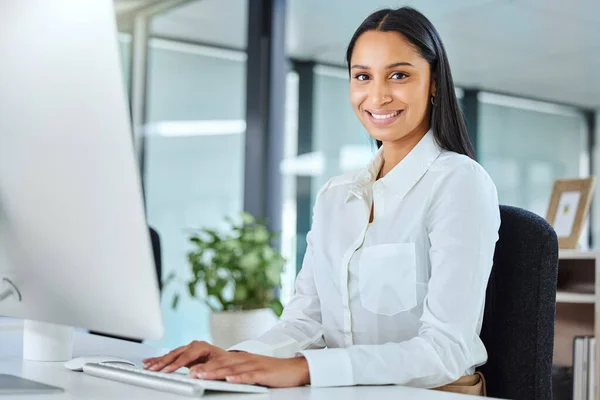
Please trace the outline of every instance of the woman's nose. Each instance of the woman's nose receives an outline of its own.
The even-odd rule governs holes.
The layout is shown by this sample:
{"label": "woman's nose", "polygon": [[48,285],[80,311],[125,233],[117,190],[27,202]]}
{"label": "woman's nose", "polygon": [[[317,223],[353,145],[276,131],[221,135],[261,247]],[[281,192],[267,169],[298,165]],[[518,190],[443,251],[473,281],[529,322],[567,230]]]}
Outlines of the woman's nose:
{"label": "woman's nose", "polygon": [[383,82],[375,82],[372,88],[370,95],[372,101],[374,105],[378,107],[382,105],[388,104],[392,99],[391,94],[389,88],[387,84]]}

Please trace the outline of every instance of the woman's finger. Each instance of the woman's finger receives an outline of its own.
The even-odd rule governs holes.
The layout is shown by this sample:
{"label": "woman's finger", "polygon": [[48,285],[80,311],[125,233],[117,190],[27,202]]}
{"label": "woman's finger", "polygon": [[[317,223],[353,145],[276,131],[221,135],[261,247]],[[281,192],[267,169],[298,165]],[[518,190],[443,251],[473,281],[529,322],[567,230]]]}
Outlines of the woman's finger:
{"label": "woman's finger", "polygon": [[246,353],[228,353],[202,364],[196,365],[190,369],[190,372],[193,372],[197,374],[211,372],[217,369],[238,364],[248,362],[256,357],[256,356]]}
{"label": "woman's finger", "polygon": [[172,351],[161,357],[156,358],[152,363],[145,364],[144,367],[153,371],[160,370],[173,361],[181,354],[187,350],[188,346],[182,346]]}
{"label": "woman's finger", "polygon": [[142,362],[144,365],[144,366],[152,364],[159,358],[157,357],[153,357],[151,358],[147,358],[142,360]]}
{"label": "woman's finger", "polygon": [[193,365],[201,361],[205,361],[211,354],[213,350],[214,346],[211,345],[205,342],[193,342],[187,350],[179,355],[176,359],[166,366],[160,371],[164,372],[169,373],[177,370],[182,367],[188,367]]}
{"label": "woman's finger", "polygon": [[198,359],[202,358],[204,354],[193,350],[189,350],[183,353],[177,358],[160,370],[162,372],[169,373],[177,370],[182,367],[187,367],[195,363]]}
{"label": "woman's finger", "polygon": [[196,377],[200,379],[215,380],[219,380],[224,379],[228,376],[232,376],[254,371],[256,371],[261,367],[258,363],[254,361],[247,362],[242,362],[238,364],[229,365],[214,369],[209,372],[195,372],[195,375],[191,375],[192,377]]}
{"label": "woman's finger", "polygon": [[264,372],[258,370],[256,371],[246,372],[236,375],[226,377],[227,382],[233,383],[244,384],[260,384],[264,376]]}

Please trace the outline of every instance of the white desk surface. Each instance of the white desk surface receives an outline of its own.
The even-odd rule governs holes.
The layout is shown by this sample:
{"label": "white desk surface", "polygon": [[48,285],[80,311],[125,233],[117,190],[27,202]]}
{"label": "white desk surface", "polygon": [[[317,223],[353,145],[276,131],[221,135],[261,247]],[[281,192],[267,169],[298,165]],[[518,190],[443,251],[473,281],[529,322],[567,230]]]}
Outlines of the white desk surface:
{"label": "white desk surface", "polygon": [[[13,324],[10,329],[3,329],[0,325],[0,373],[16,375],[28,379],[63,388],[65,392],[60,394],[28,395],[19,395],[18,400],[28,400],[39,399],[56,400],[79,399],[83,400],[126,399],[142,399],[146,400],[163,399],[190,399],[190,397],[181,396],[134,386],[90,376],[80,372],[75,372],[65,369],[62,363],[47,363],[26,361],[22,359],[22,329],[15,328]],[[212,393],[204,395],[207,399],[230,400],[254,399],[285,400],[328,400],[332,399],[359,400],[373,398],[380,400],[398,400],[409,399],[432,400],[461,400],[474,399],[478,397],[396,386],[363,386],[359,387],[329,388],[317,388],[305,387],[289,389],[270,389],[269,394],[238,394]],[[75,332],[74,357],[98,354],[119,356],[141,364],[143,358],[160,355],[161,351],[148,345],[129,342]]]}

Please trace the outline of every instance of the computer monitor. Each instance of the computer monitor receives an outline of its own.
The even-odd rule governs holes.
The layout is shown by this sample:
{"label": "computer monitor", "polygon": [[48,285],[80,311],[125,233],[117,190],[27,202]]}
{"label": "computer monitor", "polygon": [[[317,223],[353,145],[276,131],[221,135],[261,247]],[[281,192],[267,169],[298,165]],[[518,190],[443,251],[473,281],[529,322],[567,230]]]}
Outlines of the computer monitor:
{"label": "computer monitor", "polygon": [[[61,327],[79,327],[112,334],[145,339],[159,339],[163,332],[158,285],[144,210],[142,191],[133,142],[119,55],[114,7],[111,0],[19,0],[0,3],[0,176],[0,281],[5,280],[0,290],[6,297],[0,303],[0,314],[39,322],[26,324],[25,340],[38,340],[40,351],[54,339],[67,340],[68,336]],[[62,356],[49,354],[38,359]]]}

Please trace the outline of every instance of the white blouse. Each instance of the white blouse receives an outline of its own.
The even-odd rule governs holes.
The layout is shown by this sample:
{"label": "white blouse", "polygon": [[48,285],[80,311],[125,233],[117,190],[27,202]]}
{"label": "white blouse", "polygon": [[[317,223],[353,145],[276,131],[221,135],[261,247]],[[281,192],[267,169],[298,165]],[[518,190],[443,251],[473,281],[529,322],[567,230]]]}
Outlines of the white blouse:
{"label": "white blouse", "polygon": [[[308,245],[302,268],[297,278],[295,295],[286,307],[280,321],[260,338],[236,345],[232,349],[278,357],[290,357],[301,354],[308,360],[312,386],[338,386],[376,384],[396,384],[423,387],[441,386],[473,372],[475,367],[486,362],[487,354],[479,335],[481,329],[485,297],[500,221],[498,200],[495,185],[481,166],[468,157],[443,150],[436,143],[432,132],[428,132],[412,151],[384,177],[375,181],[384,159],[380,150],[366,170],[333,178],[319,191],[313,212],[313,224],[307,239]],[[369,225],[371,204],[374,210],[374,221]]]}

